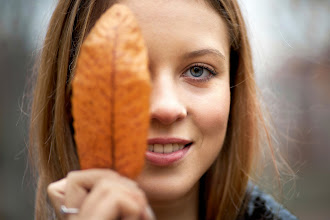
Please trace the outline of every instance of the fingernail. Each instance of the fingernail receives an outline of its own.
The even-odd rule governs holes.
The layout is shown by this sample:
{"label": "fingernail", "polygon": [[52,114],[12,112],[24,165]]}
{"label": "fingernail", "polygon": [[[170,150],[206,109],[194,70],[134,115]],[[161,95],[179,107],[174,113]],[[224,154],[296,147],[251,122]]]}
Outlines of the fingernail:
{"label": "fingernail", "polygon": [[146,209],[147,214],[148,218],[148,219],[155,220],[156,219],[154,214],[150,206],[149,205]]}

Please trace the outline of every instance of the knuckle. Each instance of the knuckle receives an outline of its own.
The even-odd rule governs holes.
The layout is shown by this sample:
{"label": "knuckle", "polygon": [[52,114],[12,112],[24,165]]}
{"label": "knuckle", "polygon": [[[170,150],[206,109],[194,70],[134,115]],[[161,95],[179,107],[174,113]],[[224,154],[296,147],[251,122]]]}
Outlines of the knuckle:
{"label": "knuckle", "polygon": [[145,194],[145,193],[139,190],[140,191],[134,191],[131,195],[136,202],[142,207],[146,206],[148,204],[146,195]]}
{"label": "knuckle", "polygon": [[110,181],[107,179],[102,179],[102,181],[101,179],[97,185],[98,189],[100,190],[102,194],[106,194],[110,193],[112,189],[111,185],[112,185],[111,181]]}
{"label": "knuckle", "polygon": [[126,182],[132,185],[133,186],[138,187],[137,183],[134,181],[128,178],[129,177],[122,176],[122,179]]}
{"label": "knuckle", "polygon": [[116,179],[121,177],[118,173],[112,170],[107,170],[106,174],[108,174],[105,176],[111,179]]}
{"label": "knuckle", "polygon": [[140,189],[138,185],[135,181],[129,180],[128,179],[128,184],[132,187],[133,187],[134,190],[139,191]]}
{"label": "knuckle", "polygon": [[136,191],[141,199],[145,200],[146,202],[147,198],[146,195],[144,191],[141,189],[139,187],[137,191],[136,189]]}
{"label": "knuckle", "polygon": [[50,183],[47,187],[47,193],[48,195],[52,195],[54,192],[56,188],[56,183]]}
{"label": "knuckle", "polygon": [[68,180],[73,180],[77,179],[78,175],[79,175],[79,171],[70,171],[67,175]]}
{"label": "knuckle", "polygon": [[131,189],[136,191],[139,190],[138,184],[134,181],[126,177],[122,176],[121,176],[120,180],[123,184],[124,185]]}
{"label": "knuckle", "polygon": [[111,199],[113,200],[117,209],[123,210],[123,207],[121,206],[125,206],[124,211],[125,209],[126,214],[128,214],[128,216],[136,216],[140,217],[143,213],[144,209],[144,205],[143,205],[136,200],[130,198],[127,200],[122,198],[124,196],[119,193],[115,193],[113,194]]}

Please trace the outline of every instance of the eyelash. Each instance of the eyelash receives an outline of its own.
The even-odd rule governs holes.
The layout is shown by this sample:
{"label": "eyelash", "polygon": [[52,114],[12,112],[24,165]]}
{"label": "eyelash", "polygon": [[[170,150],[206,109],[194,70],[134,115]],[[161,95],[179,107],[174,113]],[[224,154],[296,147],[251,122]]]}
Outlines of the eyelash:
{"label": "eyelash", "polygon": [[200,79],[195,77],[190,79],[196,81],[200,82],[204,82],[208,81],[212,78],[218,74],[216,71],[207,66],[206,65],[197,63],[198,64],[195,64],[189,67],[185,72],[186,72],[192,68],[196,67],[200,67],[209,71],[212,75],[205,78]]}

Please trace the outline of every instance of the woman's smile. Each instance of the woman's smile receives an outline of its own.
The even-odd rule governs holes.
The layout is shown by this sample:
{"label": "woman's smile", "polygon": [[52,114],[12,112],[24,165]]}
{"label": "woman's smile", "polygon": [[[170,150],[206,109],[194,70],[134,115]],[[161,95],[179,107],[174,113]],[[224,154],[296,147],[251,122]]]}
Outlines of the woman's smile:
{"label": "woman's smile", "polygon": [[153,165],[160,166],[168,166],[180,161],[181,160],[183,160],[185,156],[188,152],[190,148],[193,143],[192,141],[185,139],[178,138],[172,137],[157,137],[159,138],[154,138],[148,139],[148,150],[146,153],[146,160]]}

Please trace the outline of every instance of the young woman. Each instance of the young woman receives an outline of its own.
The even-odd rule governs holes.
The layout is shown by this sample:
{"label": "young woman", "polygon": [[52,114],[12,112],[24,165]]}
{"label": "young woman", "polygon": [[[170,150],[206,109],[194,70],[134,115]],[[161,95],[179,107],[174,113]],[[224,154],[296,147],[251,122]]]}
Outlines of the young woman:
{"label": "young woman", "polygon": [[158,164],[147,160],[145,167],[136,182],[123,177],[111,170],[95,169],[80,171],[73,135],[70,96],[76,61],[82,42],[96,21],[114,2],[109,0],[59,0],[51,20],[39,64],[37,80],[34,91],[31,121],[31,141],[30,152],[38,168],[38,183],[36,201],[36,219],[60,218],[75,219],[214,219],[296,219],[279,205],[248,183],[259,148],[260,127],[264,127],[264,120],[258,105],[252,65],[251,54],[244,23],[236,0],[175,1],[151,0],[120,0],[115,2],[127,5],[134,13],[140,25],[148,50],[153,87],[151,98],[151,121],[148,139],[160,140],[173,144],[184,141],[192,143],[184,157],[172,163]]}

